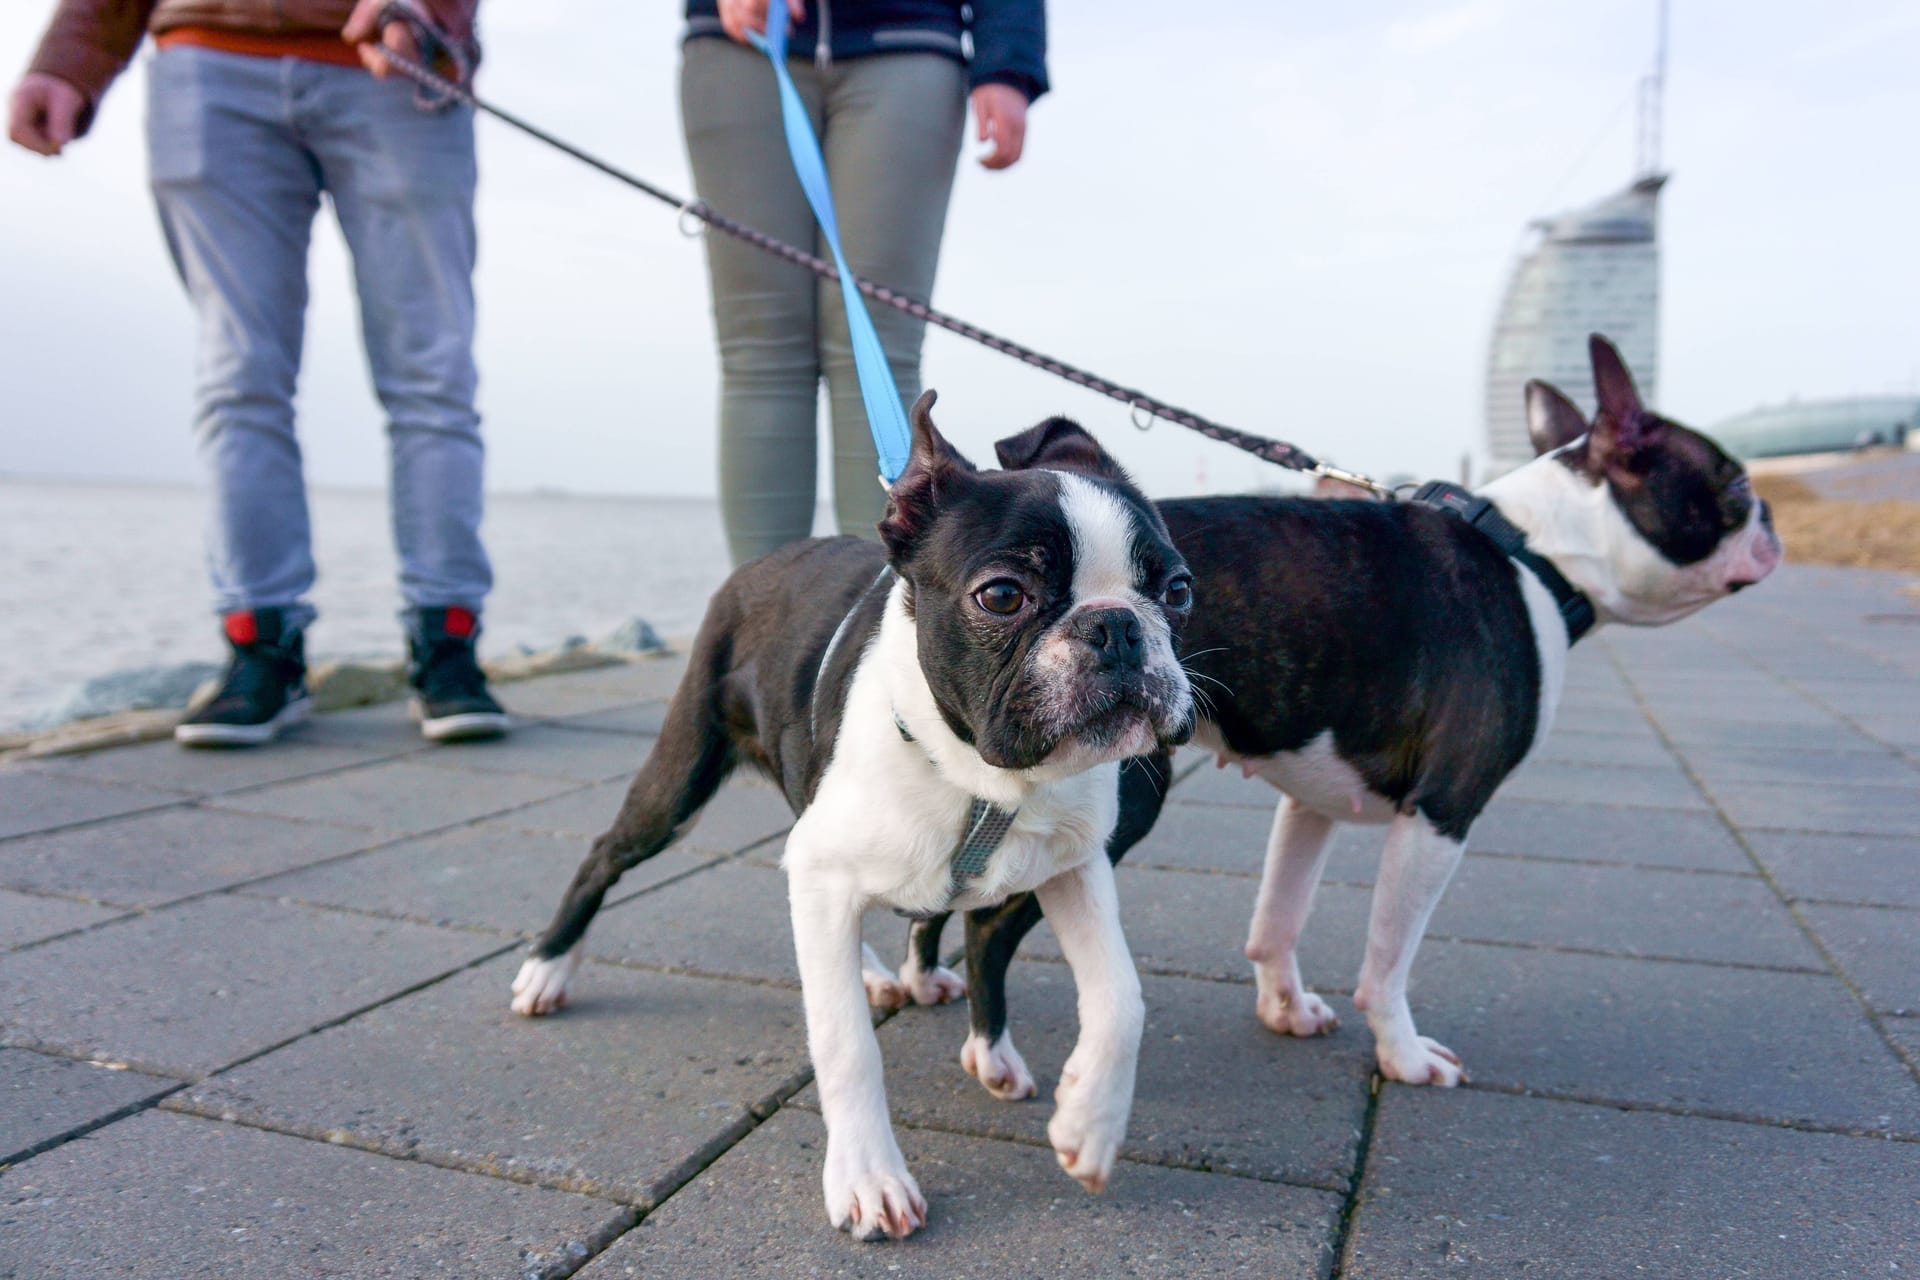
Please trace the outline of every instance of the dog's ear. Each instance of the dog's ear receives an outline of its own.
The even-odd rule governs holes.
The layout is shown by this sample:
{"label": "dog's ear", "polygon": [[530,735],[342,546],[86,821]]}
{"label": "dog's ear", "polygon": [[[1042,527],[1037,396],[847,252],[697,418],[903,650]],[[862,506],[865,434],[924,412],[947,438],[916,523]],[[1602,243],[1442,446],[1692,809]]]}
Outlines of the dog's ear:
{"label": "dog's ear", "polygon": [[1571,443],[1589,431],[1589,424],[1577,406],[1563,393],[1551,385],[1539,380],[1529,380],[1524,388],[1529,436],[1537,455],[1544,455]]}
{"label": "dog's ear", "polygon": [[1665,438],[1669,424],[1645,409],[1628,370],[1616,347],[1600,334],[1590,336],[1590,350],[1598,407],[1591,428],[1590,457],[1613,473],[1630,472],[1636,454]]}
{"label": "dog's ear", "polygon": [[1100,445],[1094,437],[1076,423],[1064,417],[1055,416],[1028,430],[998,442],[994,448],[1002,468],[1010,470],[1037,468],[1071,469],[1122,482],[1129,481],[1125,471]]}
{"label": "dog's ear", "polygon": [[904,470],[889,488],[887,507],[877,529],[891,556],[897,560],[903,557],[931,523],[934,514],[956,485],[975,473],[975,468],[938,432],[929,412],[937,397],[932,389],[924,391],[910,411],[912,438],[910,457]]}

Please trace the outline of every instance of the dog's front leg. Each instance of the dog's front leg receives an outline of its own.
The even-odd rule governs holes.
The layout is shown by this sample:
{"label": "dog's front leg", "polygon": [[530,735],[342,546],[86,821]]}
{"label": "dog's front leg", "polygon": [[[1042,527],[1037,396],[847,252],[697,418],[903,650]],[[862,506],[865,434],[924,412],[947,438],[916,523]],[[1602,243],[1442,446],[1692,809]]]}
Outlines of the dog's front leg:
{"label": "dog's front leg", "polygon": [[1423,815],[1416,813],[1397,816],[1390,830],[1372,901],[1366,955],[1353,1001],[1365,1013],[1376,1040],[1377,1061],[1384,1077],[1408,1083],[1452,1087],[1467,1078],[1457,1055],[1445,1046],[1417,1033],[1406,996],[1410,967],[1431,915],[1462,855],[1463,843],[1441,835]]}
{"label": "dog's front leg", "polygon": [[902,1238],[926,1223],[926,1205],[898,1147],[889,1123],[880,1052],[872,1027],[861,970],[862,948],[860,925],[863,902],[842,878],[810,868],[789,839],[790,905],[805,1006],[809,1046],[828,1134],[824,1186],[827,1213],[834,1225],[864,1240],[883,1234]]}
{"label": "dog's front leg", "polygon": [[1122,1143],[1131,1107],[1145,1011],[1140,985],[1121,927],[1112,867],[1104,857],[1094,857],[1079,867],[1056,877],[1037,889],[1040,903],[1074,975],[1078,996],[1079,1038],[1064,1067],[1056,1093],[1057,1109],[1047,1128],[1061,1167],[1090,1191],[1103,1190]]}

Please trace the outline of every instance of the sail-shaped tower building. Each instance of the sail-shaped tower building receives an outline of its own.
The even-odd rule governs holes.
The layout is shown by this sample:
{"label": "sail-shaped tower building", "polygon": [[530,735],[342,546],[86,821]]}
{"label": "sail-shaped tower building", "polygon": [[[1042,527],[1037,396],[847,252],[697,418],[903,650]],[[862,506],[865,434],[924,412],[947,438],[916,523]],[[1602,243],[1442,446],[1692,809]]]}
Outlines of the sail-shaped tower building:
{"label": "sail-shaped tower building", "polygon": [[1587,336],[1603,332],[1619,347],[1646,402],[1658,404],[1659,258],[1657,203],[1665,176],[1653,174],[1598,202],[1533,224],[1532,241],[1512,270],[1493,329],[1486,373],[1486,440],[1494,472],[1504,472],[1534,456],[1526,428],[1523,386],[1528,379],[1541,378],[1558,386],[1590,412],[1593,406]]}

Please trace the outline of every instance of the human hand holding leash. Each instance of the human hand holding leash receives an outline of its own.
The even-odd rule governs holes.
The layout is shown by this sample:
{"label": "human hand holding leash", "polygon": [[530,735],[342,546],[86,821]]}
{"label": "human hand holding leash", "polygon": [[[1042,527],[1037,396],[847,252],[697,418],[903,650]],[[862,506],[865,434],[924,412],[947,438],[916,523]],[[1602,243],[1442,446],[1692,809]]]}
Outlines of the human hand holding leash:
{"label": "human hand holding leash", "polygon": [[30,72],[22,77],[10,100],[8,136],[14,143],[43,156],[56,157],[83,132],[91,106],[85,93],[65,80],[45,73]]}
{"label": "human hand holding leash", "polygon": [[[718,11],[722,26],[728,36],[741,44],[749,44],[748,32],[765,33],[769,0],[719,0]],[[789,16],[797,23],[805,17],[805,0],[784,0]]]}
{"label": "human hand holding leash", "polygon": [[979,157],[979,164],[990,170],[1003,170],[1018,162],[1023,151],[1028,103],[1025,95],[1011,85],[988,83],[973,89],[971,99],[977,126],[977,140],[993,142],[993,149]]}
{"label": "human hand holding leash", "polygon": [[382,49],[389,49],[413,61],[421,61],[422,57],[418,42],[405,22],[384,20],[389,0],[358,0],[341,33],[343,41],[356,45],[361,60],[376,78],[386,78],[394,69],[382,53]]}

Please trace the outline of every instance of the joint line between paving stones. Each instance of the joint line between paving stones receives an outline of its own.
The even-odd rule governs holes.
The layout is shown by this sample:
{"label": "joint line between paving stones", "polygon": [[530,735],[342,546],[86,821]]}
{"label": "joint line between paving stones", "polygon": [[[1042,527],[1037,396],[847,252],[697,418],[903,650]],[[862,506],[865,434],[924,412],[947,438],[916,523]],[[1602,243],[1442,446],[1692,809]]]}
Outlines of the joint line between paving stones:
{"label": "joint line between paving stones", "polygon": [[1384,1083],[1379,1071],[1371,1072],[1367,1105],[1362,1117],[1352,1174],[1330,1246],[1331,1258],[1329,1280],[1342,1280],[1349,1264],[1353,1240],[1353,1226],[1361,1208],[1360,1199],[1370,1155]]}
{"label": "joint line between paving stones", "polygon": [[1760,1116],[1711,1108],[1690,1107],[1641,1099],[1628,1099],[1490,1082],[1478,1079],[1460,1087],[1467,1090],[1638,1113],[1648,1113],[1816,1134],[1920,1145],[1920,1131],[1882,1129]]}
{"label": "joint line between paving stones", "polygon": [[[1893,1038],[1861,990],[1802,912],[1796,900],[1791,898],[1750,844],[1743,829],[1734,821],[1659,724],[1654,721],[1644,696],[1616,652],[1608,649],[1609,657],[1633,694],[1655,731],[1680,760],[1682,768],[1694,785],[1707,799],[1717,817],[1827,966],[1830,973],[1852,995],[1872,1028],[1898,1064],[1905,1067],[1910,1078],[1920,1083],[1920,1063],[1910,1062],[1902,1048]],[[1776,680],[1781,678],[1767,667],[1760,667]]]}
{"label": "joint line between paving stones", "polygon": [[[0,1176],[39,1155],[48,1152],[109,1125],[157,1107],[168,1098],[191,1086],[186,1082],[174,1082],[172,1086],[72,1127],[67,1130],[0,1159]],[[64,1055],[41,1055],[52,1057],[57,1056],[69,1061],[92,1061],[69,1058]],[[16,1047],[15,1052],[33,1052]]]}
{"label": "joint line between paving stones", "polygon": [[[1613,870],[1645,871],[1684,876],[1699,876],[1749,880],[1756,878],[1755,873],[1747,870],[1732,871],[1719,868],[1691,867],[1631,862],[1602,862],[1587,858],[1577,858],[1547,854],[1467,849],[1464,855],[1469,858],[1489,859],[1558,868],[1573,866]],[[1142,857],[1131,857],[1122,862],[1121,866],[1259,882],[1263,872],[1153,862],[1148,854]],[[1371,889],[1373,883],[1324,877],[1317,884],[1324,886]],[[1573,805],[1581,802],[1536,802],[1530,802]]]}

